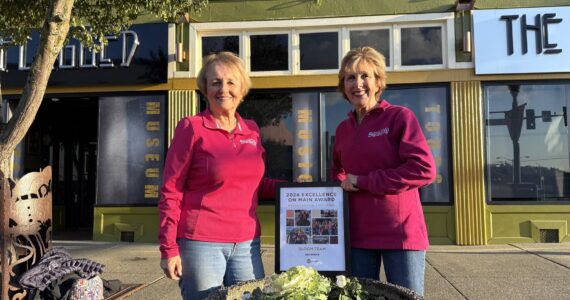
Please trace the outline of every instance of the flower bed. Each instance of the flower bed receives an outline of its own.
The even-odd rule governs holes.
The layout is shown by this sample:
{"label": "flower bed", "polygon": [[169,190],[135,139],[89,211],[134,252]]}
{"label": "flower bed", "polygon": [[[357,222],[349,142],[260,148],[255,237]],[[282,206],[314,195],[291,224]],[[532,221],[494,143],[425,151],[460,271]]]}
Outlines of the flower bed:
{"label": "flower bed", "polygon": [[[269,278],[245,282],[215,291],[208,296],[207,300],[232,300],[285,299],[359,299],[363,300],[372,299],[401,300],[419,300],[424,298],[406,288],[383,282],[367,279],[345,278],[337,278],[337,282],[331,284],[330,280],[319,275],[309,275],[293,273],[287,277],[287,273],[291,274],[291,270],[280,274],[274,274]],[[284,283],[284,276],[286,280]],[[314,273],[318,274],[315,270]],[[324,280],[318,278],[324,278]]]}

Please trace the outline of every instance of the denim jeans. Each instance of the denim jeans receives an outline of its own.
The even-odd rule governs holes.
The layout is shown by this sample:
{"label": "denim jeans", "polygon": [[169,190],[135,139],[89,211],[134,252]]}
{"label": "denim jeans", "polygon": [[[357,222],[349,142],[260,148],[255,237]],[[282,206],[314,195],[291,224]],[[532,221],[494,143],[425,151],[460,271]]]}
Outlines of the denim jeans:
{"label": "denim jeans", "polygon": [[178,239],[178,241],[182,263],[182,276],[179,282],[183,300],[198,299],[202,299],[206,298],[208,294],[223,285],[228,286],[232,285],[238,282],[263,278],[264,274],[263,266],[261,257],[260,240],[256,239],[239,243],[229,243],[207,242],[197,241],[185,239]]}
{"label": "denim jeans", "polygon": [[379,280],[381,263],[384,262],[384,269],[388,282],[408,288],[423,296],[424,292],[425,258],[425,251],[403,250],[383,250],[367,249],[351,248],[351,262],[352,276]]}

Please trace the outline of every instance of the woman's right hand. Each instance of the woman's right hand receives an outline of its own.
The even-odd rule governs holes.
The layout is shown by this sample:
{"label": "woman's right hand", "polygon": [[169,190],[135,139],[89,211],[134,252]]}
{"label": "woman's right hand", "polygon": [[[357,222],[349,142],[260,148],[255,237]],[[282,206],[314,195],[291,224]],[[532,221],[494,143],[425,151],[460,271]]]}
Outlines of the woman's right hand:
{"label": "woman's right hand", "polygon": [[176,256],[166,259],[161,259],[160,264],[160,265],[163,270],[163,271],[168,278],[175,280],[179,280],[182,275],[182,267],[181,260],[180,256]]}

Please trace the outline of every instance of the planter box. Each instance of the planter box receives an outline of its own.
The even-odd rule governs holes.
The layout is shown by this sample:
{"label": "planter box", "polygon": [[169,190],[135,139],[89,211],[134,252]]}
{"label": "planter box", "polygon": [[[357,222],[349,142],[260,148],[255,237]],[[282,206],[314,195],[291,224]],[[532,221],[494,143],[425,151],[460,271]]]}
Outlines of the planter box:
{"label": "planter box", "polygon": [[[367,279],[359,279],[360,284],[362,285],[363,289],[367,291],[369,299],[378,299],[378,297],[383,297],[387,300],[421,300],[423,297],[406,288],[383,282]],[[240,297],[246,292],[252,292],[257,288],[262,288],[268,284],[268,278],[240,283],[226,288],[225,287],[221,288],[217,291],[211,293],[206,299],[209,300],[228,300],[241,299]],[[329,299],[336,299],[338,298],[333,296]]]}

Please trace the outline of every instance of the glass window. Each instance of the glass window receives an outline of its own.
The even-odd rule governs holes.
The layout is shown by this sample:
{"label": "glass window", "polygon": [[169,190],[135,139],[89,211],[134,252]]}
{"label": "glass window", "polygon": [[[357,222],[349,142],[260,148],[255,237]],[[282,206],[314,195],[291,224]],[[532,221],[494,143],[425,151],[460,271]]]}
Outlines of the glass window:
{"label": "glass window", "polygon": [[401,30],[401,47],[402,51],[401,56],[402,66],[443,64],[442,39],[442,31],[441,27],[437,26],[435,27],[425,27],[403,28]]}
{"label": "glass window", "polygon": [[262,137],[262,144],[266,151],[266,169],[265,176],[267,177],[292,181],[293,175],[293,165],[292,158],[294,138],[294,128],[292,112],[292,94],[288,92],[267,92],[251,91],[242,104],[238,107],[238,111],[242,117],[254,120],[260,129]]}
{"label": "glass window", "polygon": [[570,100],[570,83],[511,83],[507,84],[484,84],[487,152],[486,156],[487,168],[487,178],[490,200],[497,201],[568,201],[570,193],[570,166],[568,140],[568,129],[566,109]]}
{"label": "glass window", "polygon": [[285,71],[289,70],[289,60],[288,62],[289,54],[289,40],[287,34],[274,34],[270,35],[253,35],[250,37],[251,49],[251,71]]}
{"label": "glass window", "polygon": [[359,47],[369,46],[375,49],[384,55],[386,59],[386,66],[390,66],[390,44],[389,29],[378,29],[374,30],[356,30],[350,31],[350,48],[353,49]]}
{"label": "glass window", "polygon": [[[420,189],[422,203],[451,203],[451,188],[450,157],[449,152],[447,107],[449,90],[447,85],[433,85],[431,86],[391,86],[383,93],[382,97],[392,104],[406,106],[414,112],[421,126],[436,161],[437,175],[434,183]],[[326,152],[326,157],[323,169],[330,178],[330,164],[332,160],[332,149],[336,127],[341,121],[347,118],[347,113],[352,110],[352,106],[338,93],[323,93],[324,109],[322,131]]]}
{"label": "glass window", "polygon": [[239,56],[239,36],[208,36],[206,37],[202,37],[202,55],[203,57],[213,53],[215,53],[223,51],[227,51],[232,52]]}
{"label": "glass window", "polygon": [[300,70],[314,70],[335,69],[339,69],[339,40],[337,32],[323,32],[321,33],[311,33],[299,34],[300,48]]}

